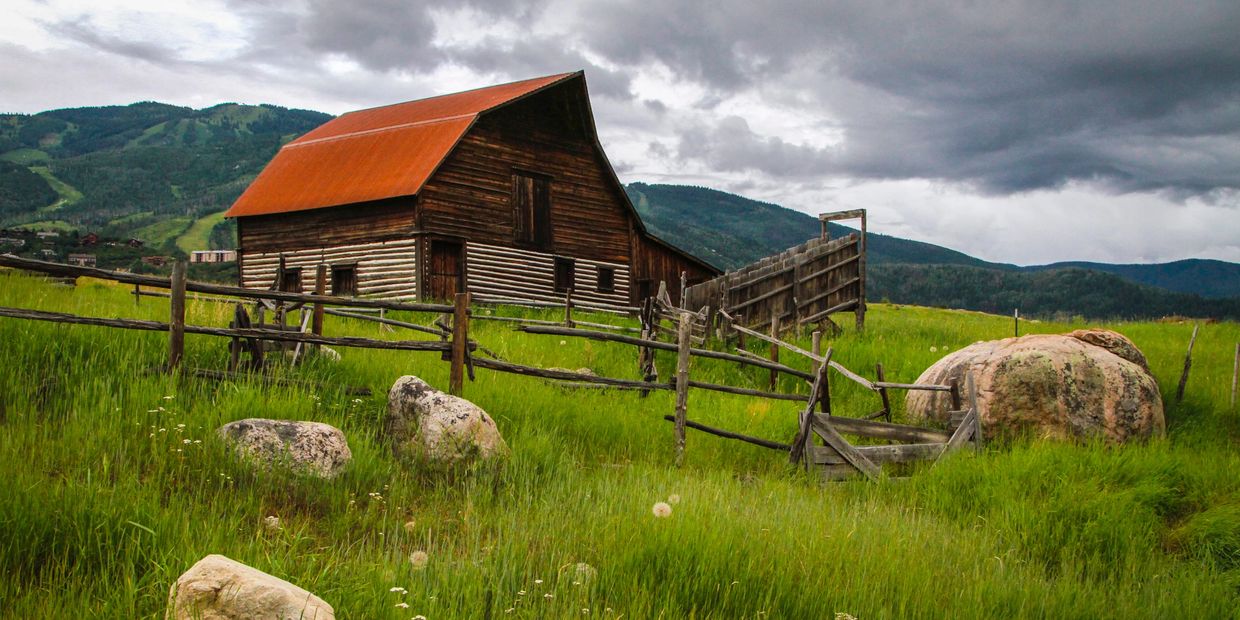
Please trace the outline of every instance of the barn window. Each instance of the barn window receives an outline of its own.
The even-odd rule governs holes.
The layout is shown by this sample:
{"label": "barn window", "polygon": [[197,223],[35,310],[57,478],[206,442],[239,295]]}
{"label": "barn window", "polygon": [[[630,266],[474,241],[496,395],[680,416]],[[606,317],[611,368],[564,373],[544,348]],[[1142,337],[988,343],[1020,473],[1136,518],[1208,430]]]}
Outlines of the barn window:
{"label": "barn window", "polygon": [[347,266],[333,266],[331,274],[331,294],[338,296],[355,296],[357,293],[357,274],[355,265],[349,265]]}
{"label": "barn window", "polygon": [[550,217],[551,205],[551,179],[545,176],[522,172],[513,173],[513,183],[511,201],[513,208],[514,241],[519,244],[545,249],[550,247],[552,238]]}
{"label": "barn window", "polygon": [[610,293],[615,292],[614,269],[609,267],[598,267],[597,291],[601,293]]}
{"label": "barn window", "polygon": [[570,289],[574,288],[575,270],[575,262],[571,259],[556,256],[554,266],[554,287],[556,292],[566,292]]}
{"label": "barn window", "polygon": [[301,274],[302,270],[299,268],[285,268],[282,274],[280,290],[286,292],[293,292],[298,293],[302,292]]}

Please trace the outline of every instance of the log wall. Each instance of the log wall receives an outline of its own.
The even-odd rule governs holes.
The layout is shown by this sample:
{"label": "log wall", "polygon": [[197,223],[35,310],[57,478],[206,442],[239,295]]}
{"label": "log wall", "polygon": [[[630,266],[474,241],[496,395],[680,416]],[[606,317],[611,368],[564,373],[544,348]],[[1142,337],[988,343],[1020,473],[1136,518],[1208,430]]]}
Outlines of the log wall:
{"label": "log wall", "polygon": [[274,283],[281,253],[285,258],[286,268],[302,268],[302,285],[308,293],[313,286],[313,275],[318,264],[337,265],[356,265],[358,296],[409,300],[418,299],[419,281],[416,238],[303,249],[283,252],[248,252],[243,255],[240,265],[242,287],[267,289]]}
{"label": "log wall", "polygon": [[[554,254],[469,242],[466,247],[467,261],[467,284],[469,292],[475,295],[542,301],[562,301],[565,294],[554,290]],[[574,300],[620,306],[627,305],[629,300],[630,274],[628,264],[575,259]],[[614,292],[598,292],[598,271],[601,266],[614,269]]]}

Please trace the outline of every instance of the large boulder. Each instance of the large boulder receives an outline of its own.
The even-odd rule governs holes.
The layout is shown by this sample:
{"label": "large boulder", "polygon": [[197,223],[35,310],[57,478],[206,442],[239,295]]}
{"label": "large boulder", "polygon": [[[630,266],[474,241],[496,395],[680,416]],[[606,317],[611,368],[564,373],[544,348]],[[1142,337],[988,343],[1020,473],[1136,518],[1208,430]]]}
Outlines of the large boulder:
{"label": "large boulder", "polygon": [[[1137,347],[1120,334],[1099,330],[1083,330],[1063,335],[1033,335],[976,343],[945,356],[919,376],[917,383],[946,384],[954,378],[964,390],[966,373],[972,376],[976,384],[979,411],[986,434],[1005,437],[1029,434],[1058,439],[1102,439],[1117,443],[1164,435],[1165,423],[1160,391]],[[905,404],[910,417],[945,422],[949,414],[950,396],[943,392],[909,391]]]}
{"label": "large boulder", "polygon": [[433,460],[449,462],[476,457],[487,458],[507,454],[507,447],[494,422],[485,411],[465,399],[447,394],[435,389],[416,376],[403,376],[394,384],[389,393],[386,432],[397,457],[423,457]]}
{"label": "large boulder", "polygon": [[248,619],[281,620],[335,620],[333,607],[313,594],[291,583],[220,555],[213,554],[205,557],[180,576],[170,590],[167,617],[173,620],[233,620]]}
{"label": "large boulder", "polygon": [[237,452],[247,459],[265,468],[284,466],[302,474],[326,478],[332,478],[339,474],[351,460],[351,453],[344,434],[341,430],[330,425],[316,422],[275,420],[256,418],[249,418],[228,423],[218,429],[217,434]]}

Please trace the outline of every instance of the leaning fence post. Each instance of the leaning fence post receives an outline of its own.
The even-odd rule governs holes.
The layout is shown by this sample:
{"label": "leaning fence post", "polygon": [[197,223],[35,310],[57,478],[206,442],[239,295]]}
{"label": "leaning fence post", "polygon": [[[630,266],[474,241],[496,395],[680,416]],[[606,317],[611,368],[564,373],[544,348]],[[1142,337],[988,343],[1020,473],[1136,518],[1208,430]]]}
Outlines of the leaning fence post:
{"label": "leaning fence post", "polygon": [[133,294],[135,298],[135,305],[140,305],[140,301],[141,295],[140,285],[135,283],[134,288]]}
{"label": "leaning fence post", "polygon": [[1236,402],[1238,377],[1240,377],[1240,343],[1236,343],[1235,354],[1233,365],[1233,377],[1231,385],[1231,391],[1230,408],[1234,410]]}
{"label": "leaning fence post", "polygon": [[[312,325],[312,333],[317,336],[323,335],[324,312],[325,308],[322,302],[315,302],[313,306]],[[315,294],[321,296],[326,295],[326,285],[327,269],[325,264],[320,263],[317,267],[316,273],[315,290]]]}
{"label": "leaning fence post", "polygon": [[170,284],[169,356],[168,363],[168,371],[172,372],[178,367],[182,359],[184,349],[186,272],[187,266],[184,260],[177,260],[173,266]]}
{"label": "leaning fence post", "polygon": [[675,463],[678,468],[682,465],[685,446],[685,427],[686,423],[691,339],[691,320],[688,314],[682,312],[677,334],[678,340],[678,349],[676,383],[675,429],[676,437]]}
{"label": "leaning fence post", "polygon": [[470,300],[470,293],[456,293],[455,298],[453,320],[453,328],[451,334],[451,361],[449,385],[450,394],[460,396],[463,390],[463,382],[468,340],[468,315]]}
{"label": "leaning fence post", "polygon": [[[817,357],[821,356],[821,349],[822,331],[816,330],[811,333],[811,353]],[[815,359],[811,359],[811,372],[816,374],[819,368],[820,363]]]}
{"label": "leaning fence post", "polygon": [[1182,401],[1192,363],[1191,354],[1198,334],[1199,324],[1195,324],[1188,347],[1181,377],[1177,388],[1176,397],[1177,402]]}
{"label": "leaning fence post", "polygon": [[572,288],[568,288],[565,293],[565,314],[564,323],[566,328],[571,328],[575,327],[572,317],[573,304],[572,300],[573,290]]}
{"label": "leaning fence post", "polygon": [[[886,387],[879,387],[878,390],[883,408],[883,416],[887,422],[891,422],[892,418],[891,406],[888,392]],[[882,363],[876,363],[876,378],[879,383],[885,382],[885,373]]]}

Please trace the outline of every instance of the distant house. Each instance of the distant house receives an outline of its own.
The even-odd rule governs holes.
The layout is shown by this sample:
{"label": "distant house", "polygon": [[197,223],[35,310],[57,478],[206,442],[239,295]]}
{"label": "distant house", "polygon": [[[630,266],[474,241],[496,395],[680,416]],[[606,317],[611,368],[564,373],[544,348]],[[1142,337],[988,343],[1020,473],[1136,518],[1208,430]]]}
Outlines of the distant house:
{"label": "distant house", "polygon": [[284,146],[225,215],[237,219],[241,285],[263,289],[272,285],[282,262],[284,287],[300,291],[320,262],[330,265],[334,293],[406,299],[444,299],[464,290],[484,296],[536,300],[557,300],[571,288],[577,300],[627,306],[655,293],[661,279],[676,296],[682,271],[693,284],[717,275],[718,269],[652,235],[642,222],[607,159],[598,140],[583,72],[550,76],[344,114]]}
{"label": "distant house", "polygon": [[40,239],[52,239],[59,238],[60,234],[58,231],[37,231],[36,236]]}
{"label": "distant house", "polygon": [[48,248],[44,248],[39,251],[40,256],[46,259],[50,259],[55,258],[57,254],[55,250]]}
{"label": "distant house", "polygon": [[157,267],[161,267],[169,262],[169,256],[143,256],[141,259],[143,263]]}
{"label": "distant house", "polygon": [[238,253],[234,250],[208,250],[206,251],[191,251],[190,263],[219,263],[236,261]]}
{"label": "distant house", "polygon": [[134,238],[130,238],[126,243],[129,247],[135,248],[139,248],[143,246],[144,242],[138,239]]}
{"label": "distant house", "polygon": [[96,267],[96,255],[92,254],[71,253],[67,257],[67,263],[73,265],[85,267]]}
{"label": "distant house", "polygon": [[0,237],[0,246],[4,246],[23,247],[26,243],[25,239],[9,237]]}
{"label": "distant house", "polygon": [[99,241],[99,237],[95,232],[91,232],[84,236],[79,239],[79,245],[84,246],[92,246],[96,245]]}

